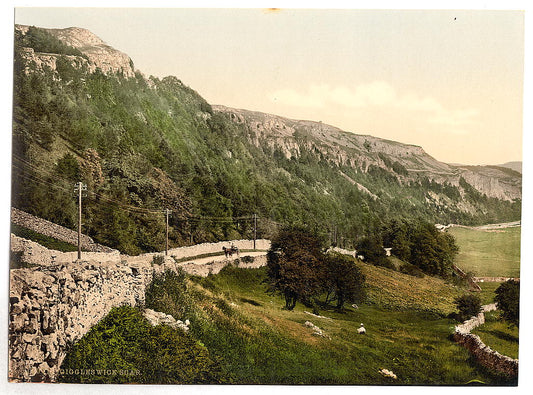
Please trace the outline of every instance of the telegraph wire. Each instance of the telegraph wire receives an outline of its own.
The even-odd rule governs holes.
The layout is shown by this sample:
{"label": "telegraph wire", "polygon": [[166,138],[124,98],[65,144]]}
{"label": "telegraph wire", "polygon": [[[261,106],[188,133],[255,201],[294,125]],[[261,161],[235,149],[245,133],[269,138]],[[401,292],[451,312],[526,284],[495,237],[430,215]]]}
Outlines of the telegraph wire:
{"label": "telegraph wire", "polygon": [[[29,162],[13,154],[13,159],[21,163],[22,167],[12,162],[13,167],[21,171],[18,175],[23,177],[31,181],[70,193],[70,189],[47,180],[44,176],[51,176],[68,183],[72,183],[72,181],[58,175],[37,167]],[[96,198],[93,202],[97,204],[113,205],[124,211],[135,214],[158,214],[163,212],[162,209],[157,209],[138,207],[126,204],[114,199],[103,195],[94,191],[86,191],[91,195]],[[178,219],[178,221],[191,222],[199,222],[204,221],[214,223],[232,223],[239,222],[254,221],[253,215],[233,217],[189,215],[185,214],[186,219]],[[265,217],[264,219],[279,225],[282,225]]]}

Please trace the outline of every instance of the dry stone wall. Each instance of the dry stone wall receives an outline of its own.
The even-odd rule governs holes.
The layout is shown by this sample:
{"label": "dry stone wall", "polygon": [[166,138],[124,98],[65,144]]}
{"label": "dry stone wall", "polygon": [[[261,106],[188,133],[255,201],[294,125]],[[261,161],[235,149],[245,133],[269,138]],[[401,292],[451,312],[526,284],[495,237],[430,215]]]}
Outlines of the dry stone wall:
{"label": "dry stone wall", "polygon": [[[58,264],[64,264],[73,262],[77,260],[77,252],[64,252],[48,249],[37,243],[11,234],[11,249],[12,253],[18,253],[22,262],[32,265],[46,266]],[[118,250],[111,250],[111,252],[83,252],[82,256],[84,260],[88,260],[94,262],[112,262],[117,263],[121,261],[122,257]]]}
{"label": "dry stone wall", "polygon": [[484,312],[495,310],[496,308],[495,304],[483,306],[483,311],[476,316],[455,327],[454,340],[461,345],[468,349],[471,353],[481,365],[493,371],[512,377],[518,377],[518,367],[519,363],[518,359],[513,359],[507,356],[501,354],[484,344],[480,337],[469,332],[480,325],[485,324]]}
{"label": "dry stone wall", "polygon": [[473,281],[478,282],[506,282],[510,280],[516,281],[519,282],[521,278],[511,277],[473,277]]}
{"label": "dry stone wall", "polygon": [[[12,250],[19,251],[24,263],[34,263],[35,267],[10,270],[9,357],[9,376],[11,381],[55,381],[66,352],[67,345],[76,342],[113,308],[122,305],[136,306],[143,303],[146,286],[151,282],[153,274],[169,270],[177,271],[179,267],[190,273],[205,276],[211,272],[216,273],[230,261],[226,260],[202,265],[193,262],[179,263],[169,256],[164,257],[162,265],[152,265],[153,254],[135,257],[121,256],[118,252],[108,253],[83,253],[84,261],[76,261],[72,254],[48,250],[38,244],[12,235]],[[214,243],[172,250],[178,256],[189,256],[194,253],[202,254],[222,251],[222,246],[235,245],[242,249],[248,248],[254,241],[239,241]],[[255,256],[253,262],[238,264],[242,267],[257,267],[266,264],[266,258],[264,254]],[[266,249],[271,243],[267,240],[256,242],[257,247]]]}
{"label": "dry stone wall", "polygon": [[[51,222],[35,216],[13,207],[11,210],[11,222],[15,224],[26,228],[47,236],[52,237],[73,245],[77,245],[78,241],[78,234],[77,232]],[[97,243],[90,237],[82,234],[81,237],[81,243],[82,249],[92,252],[102,252],[109,253],[115,251],[115,250]]]}
{"label": "dry stone wall", "polygon": [[78,340],[114,307],[126,304],[133,306],[144,300],[144,292],[146,285],[151,279],[152,271],[149,266],[133,268],[115,263],[95,264],[86,262],[65,264],[36,268],[16,269],[10,271],[9,364],[9,376],[12,381],[53,381],[65,356],[65,346]]}
{"label": "dry stone wall", "polygon": [[[19,254],[22,262],[33,265],[47,266],[57,264],[74,262],[77,258],[77,252],[64,252],[48,249],[35,242],[11,234],[11,252]],[[205,243],[192,246],[177,248],[169,250],[167,259],[175,260],[207,254],[219,253],[223,253],[222,247],[236,246],[242,251],[246,249],[253,249],[253,240],[235,240],[215,243]],[[150,262],[157,256],[163,256],[164,252],[150,253],[144,254],[137,256],[122,255],[116,250],[107,253],[101,252],[82,252],[82,259],[87,261],[103,263],[108,262],[118,263],[122,261],[126,261],[131,264]],[[256,248],[261,251],[267,251],[270,247],[270,241],[265,239],[260,239],[256,241]],[[245,252],[241,252],[240,256],[250,255]]]}

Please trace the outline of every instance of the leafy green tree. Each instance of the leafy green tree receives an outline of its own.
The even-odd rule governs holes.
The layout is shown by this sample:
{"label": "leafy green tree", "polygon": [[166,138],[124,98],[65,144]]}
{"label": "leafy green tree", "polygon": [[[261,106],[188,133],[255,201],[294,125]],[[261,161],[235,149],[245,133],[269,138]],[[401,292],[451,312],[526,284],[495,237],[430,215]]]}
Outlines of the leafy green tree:
{"label": "leafy green tree", "polygon": [[285,298],[285,309],[293,310],[297,301],[307,302],[320,293],[323,288],[323,281],[325,277],[324,268],[324,255],[322,249],[322,244],[318,237],[308,230],[301,228],[292,227],[281,230],[277,237],[273,240],[267,255],[267,279],[271,291],[283,294]]}
{"label": "leafy green tree", "polygon": [[391,248],[391,254],[406,262],[409,262],[411,258],[411,241],[409,237],[410,227],[408,223],[394,219],[383,226],[383,246]]}
{"label": "leafy green tree", "polygon": [[497,305],[498,309],[502,311],[502,317],[506,320],[519,327],[519,316],[520,310],[519,306],[520,292],[520,282],[513,280],[509,280],[501,285],[495,291],[496,295],[494,299]]}
{"label": "leafy green tree", "polygon": [[477,315],[481,310],[481,302],[479,297],[475,295],[470,294],[466,294],[459,297],[454,300],[454,302],[459,311],[457,317],[460,322],[464,321],[472,317]]}
{"label": "leafy green tree", "polygon": [[411,246],[411,263],[417,266],[426,273],[434,275],[439,275],[443,277],[448,277],[452,271],[452,265],[455,257],[458,252],[458,248],[452,235],[440,232],[434,225],[424,222],[419,222],[414,229],[413,234],[413,240]]}
{"label": "leafy green tree", "polygon": [[356,246],[357,253],[364,256],[364,261],[372,264],[378,266],[391,267],[392,265],[386,255],[380,236],[375,234],[371,236],[365,237],[359,241],[359,242]]}
{"label": "leafy green tree", "polygon": [[358,303],[362,301],[364,297],[364,288],[365,276],[356,265],[355,259],[349,256],[336,253],[329,253],[326,257],[326,267],[327,273],[326,282],[328,291],[334,291],[337,303],[336,308],[342,309],[345,302]]}
{"label": "leafy green tree", "polygon": [[55,169],[59,177],[67,179],[73,183],[80,181],[81,172],[79,164],[75,157],[70,153],[66,153],[62,158],[57,161],[56,169]]}

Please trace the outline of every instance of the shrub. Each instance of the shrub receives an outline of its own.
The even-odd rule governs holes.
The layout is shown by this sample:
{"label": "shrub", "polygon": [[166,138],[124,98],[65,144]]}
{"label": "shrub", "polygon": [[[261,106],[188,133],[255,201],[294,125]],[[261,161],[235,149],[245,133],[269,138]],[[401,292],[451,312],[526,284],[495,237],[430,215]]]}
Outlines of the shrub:
{"label": "shrub", "polygon": [[161,255],[155,255],[152,260],[151,264],[153,265],[151,266],[158,265],[162,265],[164,262],[164,257]]}
{"label": "shrub", "polygon": [[[217,364],[211,358],[207,348],[181,331],[164,325],[152,326],[142,315],[138,309],[126,306],[114,309],[75,345],[68,353],[61,367],[63,373],[59,376],[59,381],[81,383],[146,383],[169,384],[220,383],[224,380]],[[71,370],[79,374],[69,374]]]}
{"label": "shrub", "polygon": [[145,303],[146,307],[151,309],[169,314],[173,316],[177,319],[185,319],[192,308],[186,278],[186,274],[180,267],[178,273],[168,269],[163,274],[154,274],[152,281],[145,291]]}
{"label": "shrub", "polygon": [[460,322],[467,320],[476,315],[481,311],[481,302],[479,297],[475,295],[470,294],[466,294],[455,299],[454,302],[459,311],[457,318]]}
{"label": "shrub", "polygon": [[253,256],[243,256],[241,259],[242,262],[245,263],[253,263],[255,259]]}
{"label": "shrub", "polygon": [[509,280],[498,287],[495,291],[496,295],[494,299],[498,307],[502,312],[502,317],[506,320],[519,327],[519,307],[520,287],[520,283],[513,280]]}

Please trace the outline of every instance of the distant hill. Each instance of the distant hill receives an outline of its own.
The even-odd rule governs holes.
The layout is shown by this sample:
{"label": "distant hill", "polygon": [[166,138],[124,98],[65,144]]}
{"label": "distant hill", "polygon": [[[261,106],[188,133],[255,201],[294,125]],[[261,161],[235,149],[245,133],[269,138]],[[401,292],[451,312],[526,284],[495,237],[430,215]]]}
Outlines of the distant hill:
{"label": "distant hill", "polygon": [[84,232],[100,243],[131,254],[163,250],[165,241],[165,209],[171,209],[169,236],[171,247],[192,243],[253,237],[254,227],[253,214],[258,215],[257,236],[268,237],[282,224],[304,224],[313,227],[326,237],[334,233],[339,244],[348,246],[363,235],[378,231],[384,220],[417,218],[440,223],[480,224],[520,220],[521,174],[502,167],[490,166],[453,166],[433,159],[421,147],[348,132],[320,122],[293,120],[274,115],[210,105],[195,91],[173,76],[163,78],[145,77],[127,55],[110,47],[86,29],[44,29],[17,25],[15,31],[12,202],[15,207],[72,229],[77,226],[77,209],[73,185],[82,180],[87,186],[87,195],[84,199]]}
{"label": "distant hill", "polygon": [[522,161],[511,161],[513,162],[508,162],[497,166],[508,168],[517,171],[517,172],[522,173]]}

